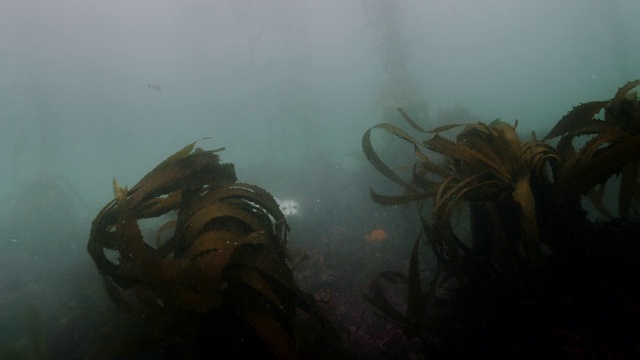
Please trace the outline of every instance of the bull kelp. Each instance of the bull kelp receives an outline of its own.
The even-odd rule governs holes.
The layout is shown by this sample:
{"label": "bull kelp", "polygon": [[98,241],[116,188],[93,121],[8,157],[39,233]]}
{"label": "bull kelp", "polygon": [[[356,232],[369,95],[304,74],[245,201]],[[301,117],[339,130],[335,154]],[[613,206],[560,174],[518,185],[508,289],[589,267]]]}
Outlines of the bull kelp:
{"label": "bull kelp", "polygon": [[[108,295],[115,304],[144,323],[144,330],[118,337],[114,341],[96,346],[93,351],[96,356],[157,352],[168,343],[181,359],[231,350],[237,356],[248,355],[252,351],[276,358],[293,358],[300,354],[294,321],[296,309],[301,309],[321,321],[314,297],[301,290],[295,283],[287,259],[287,235],[289,227],[274,198],[262,188],[237,181],[233,164],[220,163],[218,150],[202,150],[192,143],[165,160],[129,189],[113,181],[114,199],[103,208],[93,222],[87,249],[103,277]],[[139,222],[156,219],[156,236],[152,241],[144,237]]]}
{"label": "bull kelp", "polygon": [[[371,190],[372,200],[383,205],[416,203],[421,214],[423,232],[436,264],[427,282],[421,277],[419,249],[422,242],[418,237],[412,250],[408,274],[386,271],[372,281],[365,298],[387,318],[401,327],[407,336],[421,338],[428,355],[440,357],[479,355],[521,357],[619,356],[637,352],[640,289],[635,281],[640,274],[637,262],[640,255],[639,224],[640,185],[638,181],[640,154],[640,101],[633,89],[640,85],[637,79],[622,86],[612,99],[581,104],[565,115],[547,135],[540,139],[533,133],[524,141],[517,135],[517,121],[512,125],[499,120],[488,123],[446,125],[432,130],[425,130],[400,108],[400,113],[415,132],[429,138],[422,139],[392,124],[378,124],[363,134],[362,147],[368,159],[381,174],[405,190],[402,194],[390,196]],[[403,178],[383,162],[372,146],[371,131],[383,130],[411,144],[417,157],[409,179]],[[384,283],[404,283],[407,289],[406,309],[391,305],[390,294],[384,292]],[[605,205],[605,186],[608,193],[615,192],[618,200],[617,217]],[[611,220],[606,223],[590,221],[586,209],[591,207]],[[447,138],[447,133],[462,128],[453,141]],[[467,233],[460,229],[459,223],[469,224]]]}

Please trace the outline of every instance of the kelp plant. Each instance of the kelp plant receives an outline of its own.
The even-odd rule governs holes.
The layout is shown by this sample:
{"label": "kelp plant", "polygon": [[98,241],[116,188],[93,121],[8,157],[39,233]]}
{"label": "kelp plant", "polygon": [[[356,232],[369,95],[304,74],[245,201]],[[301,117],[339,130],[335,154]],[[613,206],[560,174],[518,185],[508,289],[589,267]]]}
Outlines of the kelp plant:
{"label": "kelp plant", "polygon": [[[404,193],[396,196],[382,195],[371,189],[372,199],[383,206],[416,202],[423,218],[422,229],[438,264],[426,290],[422,290],[418,260],[419,238],[413,247],[408,276],[395,272],[384,272],[372,282],[366,298],[390,320],[398,324],[408,336],[420,336],[428,333],[443,338],[455,332],[472,330],[449,318],[444,319],[443,303],[457,302],[458,321],[464,316],[477,318],[479,323],[488,323],[477,310],[497,300],[498,294],[522,300],[525,308],[540,290],[539,276],[546,268],[553,254],[581,253],[580,244],[567,234],[582,224],[588,224],[581,202],[584,195],[604,214],[608,214],[603,204],[604,184],[616,174],[620,173],[618,217],[629,218],[640,200],[638,177],[640,154],[640,103],[636,93],[630,91],[640,85],[640,79],[621,87],[612,100],[583,103],[572,110],[540,141],[533,132],[529,140],[521,141],[516,132],[517,121],[513,126],[499,120],[486,124],[448,125],[427,131],[410,118],[402,109],[398,109],[408,124],[419,133],[432,136],[423,141],[398,127],[386,123],[378,124],[364,133],[361,145],[370,163],[384,176],[404,189]],[[413,167],[411,179],[406,180],[388,167],[375,152],[371,143],[372,129],[381,129],[411,144],[418,159]],[[404,282],[408,289],[406,310],[395,308],[384,292],[383,282]],[[471,226],[468,236],[464,238],[452,223],[461,216]],[[445,132],[464,126],[454,141],[446,139]],[[576,139],[584,134],[591,137],[576,151]],[[553,146],[546,141],[560,136],[557,146]],[[604,110],[604,120],[596,118]],[[499,288],[508,290],[490,294]]]}
{"label": "kelp plant", "polygon": [[[125,339],[110,347],[110,353],[144,351],[162,341],[172,341],[194,351],[193,339],[206,335],[196,320],[208,317],[217,312],[232,313],[251,327],[276,358],[293,358],[299,353],[293,319],[297,308],[316,315],[316,302],[314,297],[302,291],[295,283],[287,261],[287,223],[274,198],[264,190],[256,186],[237,182],[233,164],[221,164],[216,150],[201,150],[192,143],[165,160],[129,189],[121,187],[114,179],[114,199],[103,208],[93,222],[88,250],[103,277],[109,297],[122,308],[146,320],[149,330],[136,340]],[[144,240],[138,222],[177,212],[177,216],[157,228],[158,239],[155,246]],[[223,321],[218,324],[215,316],[210,319],[214,326],[225,326]],[[188,357],[189,353],[182,353],[180,357]],[[216,339],[203,339],[215,343]]]}
{"label": "kelp plant", "polygon": [[[637,92],[630,91],[640,85],[640,79],[629,82],[619,89],[612,100],[588,102],[575,107],[557,123],[555,127],[545,136],[545,140],[560,137],[557,148],[563,159],[564,166],[558,169],[556,183],[559,191],[567,196],[574,202],[581,196],[587,194],[595,207],[601,214],[609,218],[614,218],[602,202],[606,184],[613,174],[620,174],[618,192],[618,216],[623,219],[633,216],[637,218],[640,214],[637,207],[634,214],[632,205],[640,203],[640,186],[638,179],[640,160],[640,105]],[[575,139],[582,136],[590,136],[589,140],[576,152],[574,143]],[[598,119],[597,114],[604,112],[604,119]]]}

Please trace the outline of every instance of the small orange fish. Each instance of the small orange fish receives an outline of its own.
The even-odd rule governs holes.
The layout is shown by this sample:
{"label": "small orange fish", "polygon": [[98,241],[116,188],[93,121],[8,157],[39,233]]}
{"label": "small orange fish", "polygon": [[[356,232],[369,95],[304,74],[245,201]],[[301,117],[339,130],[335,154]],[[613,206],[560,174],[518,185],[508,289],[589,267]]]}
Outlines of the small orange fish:
{"label": "small orange fish", "polygon": [[369,234],[365,235],[365,239],[367,242],[374,243],[379,243],[383,242],[388,239],[388,235],[387,235],[386,231],[380,228],[377,228],[370,232]]}
{"label": "small orange fish", "polygon": [[161,88],[160,85],[154,84],[148,84],[148,88],[150,88],[156,90],[157,92],[161,92]]}

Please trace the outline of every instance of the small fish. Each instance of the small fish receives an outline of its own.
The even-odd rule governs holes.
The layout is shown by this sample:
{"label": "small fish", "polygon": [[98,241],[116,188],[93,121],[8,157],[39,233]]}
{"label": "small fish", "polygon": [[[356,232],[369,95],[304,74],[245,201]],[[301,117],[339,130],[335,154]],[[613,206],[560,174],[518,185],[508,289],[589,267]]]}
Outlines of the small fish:
{"label": "small fish", "polygon": [[372,230],[369,234],[365,235],[365,239],[367,242],[374,243],[381,243],[388,239],[388,235],[387,235],[386,231],[380,228],[379,228]]}
{"label": "small fish", "polygon": [[156,90],[157,92],[161,92],[162,91],[160,85],[156,84],[148,84],[148,88],[150,88]]}

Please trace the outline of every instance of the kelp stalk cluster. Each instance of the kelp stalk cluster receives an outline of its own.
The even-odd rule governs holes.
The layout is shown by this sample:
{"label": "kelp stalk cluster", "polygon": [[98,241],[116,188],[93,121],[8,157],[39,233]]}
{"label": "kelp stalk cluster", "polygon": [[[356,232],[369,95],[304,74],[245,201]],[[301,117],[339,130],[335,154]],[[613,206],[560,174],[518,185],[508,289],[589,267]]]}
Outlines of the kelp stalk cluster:
{"label": "kelp stalk cluster", "polygon": [[[150,335],[138,342],[141,348],[157,342],[171,340],[188,344],[193,338],[207,334],[196,334],[197,321],[184,321],[204,317],[221,309],[233,313],[252,327],[276,358],[293,358],[299,352],[293,320],[297,308],[315,315],[315,298],[301,290],[295,283],[287,261],[287,223],[274,198],[264,190],[256,186],[237,182],[233,164],[221,164],[216,150],[201,150],[192,143],[162,162],[130,189],[123,188],[114,180],[114,199],[103,208],[93,222],[88,250],[103,277],[109,297],[122,308],[150,321]],[[138,221],[158,217],[175,214],[157,228],[158,238],[155,246],[144,240]],[[133,351],[131,346],[125,347],[111,346],[112,352]]]}
{"label": "kelp stalk cluster", "polygon": [[[490,321],[477,313],[496,298],[487,293],[500,288],[509,290],[499,294],[531,304],[534,298],[540,298],[544,275],[562,264],[583,261],[594,243],[574,238],[580,233],[589,234],[594,225],[587,220],[582,199],[589,199],[595,209],[608,218],[620,221],[638,220],[640,199],[639,169],[640,157],[640,101],[633,89],[640,86],[640,79],[624,84],[610,100],[590,102],[575,107],[541,140],[532,132],[528,140],[522,141],[516,132],[517,122],[513,125],[497,120],[489,124],[453,124],[426,131],[401,109],[400,113],[413,130],[430,137],[424,141],[396,126],[386,123],[378,124],[364,133],[361,145],[369,161],[384,176],[404,189],[404,193],[394,196],[382,195],[371,189],[372,200],[384,206],[416,202],[422,215],[422,227],[437,264],[425,291],[421,283],[418,256],[420,240],[416,240],[411,256],[409,273],[385,272],[373,281],[366,298],[388,318],[399,325],[408,336],[441,336],[458,336],[461,330],[452,330],[452,324],[467,321],[472,317],[486,325]],[[411,144],[418,160],[413,167],[411,178],[406,180],[388,167],[375,152],[371,143],[371,131],[383,130]],[[406,310],[395,308],[385,295],[381,283],[386,282],[404,282],[408,289]],[[605,207],[605,186],[611,192],[616,190],[618,202],[617,217]],[[453,318],[442,310],[453,303],[469,318],[446,322]],[[470,234],[462,238],[453,223],[460,218],[470,225]],[[454,141],[447,138],[447,132],[461,127]],[[619,173],[618,182],[610,179]],[[476,312],[464,312],[465,307]],[[550,141],[558,138],[556,146]]]}

